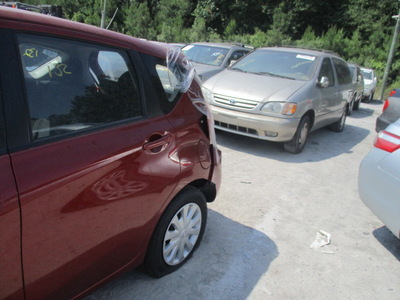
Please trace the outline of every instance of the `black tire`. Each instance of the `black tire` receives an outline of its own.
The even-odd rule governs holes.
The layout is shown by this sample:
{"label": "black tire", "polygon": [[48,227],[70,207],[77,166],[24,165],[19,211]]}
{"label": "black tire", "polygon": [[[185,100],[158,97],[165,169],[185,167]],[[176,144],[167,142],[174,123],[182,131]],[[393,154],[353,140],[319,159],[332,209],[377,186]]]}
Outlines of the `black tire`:
{"label": "black tire", "polygon": [[346,118],[348,114],[347,111],[348,109],[346,105],[345,107],[342,114],[341,118],[337,121],[329,126],[329,128],[333,131],[338,132],[342,132],[344,130]]}
{"label": "black tire", "polygon": [[374,95],[374,91],[371,91],[370,95],[369,96],[365,98],[365,102],[368,103],[370,103],[373,99]]}
{"label": "black tire", "polygon": [[311,123],[309,116],[305,115],[301,120],[294,136],[291,141],[287,142],[284,143],[284,150],[288,152],[296,154],[302,152],[307,141],[308,137],[310,131]]}
{"label": "black tire", "polygon": [[353,108],[353,110],[358,111],[360,106],[361,99],[357,100],[359,101],[355,101]]}
{"label": "black tire", "polygon": [[349,104],[348,115],[349,116],[351,115],[354,108],[354,107],[356,100],[355,100],[356,98],[354,97]]}
{"label": "black tire", "polygon": [[374,91],[372,91],[370,96],[368,102],[371,102],[373,100],[374,96]]}
{"label": "black tire", "polygon": [[153,277],[158,278],[168,274],[176,270],[184,264],[193,254],[201,242],[207,222],[207,206],[205,197],[198,189],[192,188],[180,194],[174,199],[166,209],[160,219],[151,238],[144,263],[144,267],[147,273]]}

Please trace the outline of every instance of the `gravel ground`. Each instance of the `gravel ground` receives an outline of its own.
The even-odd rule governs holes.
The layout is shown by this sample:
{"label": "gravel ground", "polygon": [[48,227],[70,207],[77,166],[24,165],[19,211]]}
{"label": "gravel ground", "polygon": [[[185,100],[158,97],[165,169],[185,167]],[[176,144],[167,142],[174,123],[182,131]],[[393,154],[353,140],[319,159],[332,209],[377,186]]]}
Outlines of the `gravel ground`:
{"label": "gravel ground", "polygon": [[[152,279],[145,275],[140,268],[124,274],[89,296],[85,300],[116,299],[317,299],[387,299],[400,300],[400,241],[395,238],[377,217],[368,210],[359,198],[357,187],[358,166],[371,147],[375,134],[374,128],[376,117],[381,113],[382,103],[376,100],[368,104],[361,102],[360,109],[347,118],[345,130],[340,134],[324,129],[311,133],[308,143],[302,153],[295,155],[283,152],[281,145],[217,131],[217,139],[223,154],[223,178],[222,187],[216,201],[209,205],[208,223],[202,244],[191,260],[178,271],[160,279]],[[314,249],[309,246],[317,239],[319,231],[330,236],[330,244]]]}

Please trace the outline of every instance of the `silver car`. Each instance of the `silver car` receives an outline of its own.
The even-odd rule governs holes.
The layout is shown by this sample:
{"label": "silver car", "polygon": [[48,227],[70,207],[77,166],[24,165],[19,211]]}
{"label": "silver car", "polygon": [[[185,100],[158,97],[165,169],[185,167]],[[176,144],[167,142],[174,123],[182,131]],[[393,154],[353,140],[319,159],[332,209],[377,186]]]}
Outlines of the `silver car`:
{"label": "silver car", "polygon": [[380,131],[374,142],[374,146],[362,161],[359,168],[358,188],[360,197],[365,204],[387,227],[396,237],[400,239],[400,142],[400,119],[391,124],[384,130]]}
{"label": "silver car", "polygon": [[182,51],[192,63],[198,75],[203,82],[228,67],[231,63],[236,61],[253,50],[252,48],[248,48],[241,44],[219,43],[211,43],[205,42],[203,43],[195,43],[189,44],[182,48]]}
{"label": "silver car", "polygon": [[302,151],[306,143],[309,132],[328,125],[335,131],[339,132],[343,131],[347,114],[353,91],[351,74],[346,62],[334,53],[292,48],[275,48],[260,48],[244,57],[234,65],[214,76],[203,84],[203,94],[211,105],[215,122],[215,128],[251,137],[284,143],[284,149],[289,152],[298,153]]}

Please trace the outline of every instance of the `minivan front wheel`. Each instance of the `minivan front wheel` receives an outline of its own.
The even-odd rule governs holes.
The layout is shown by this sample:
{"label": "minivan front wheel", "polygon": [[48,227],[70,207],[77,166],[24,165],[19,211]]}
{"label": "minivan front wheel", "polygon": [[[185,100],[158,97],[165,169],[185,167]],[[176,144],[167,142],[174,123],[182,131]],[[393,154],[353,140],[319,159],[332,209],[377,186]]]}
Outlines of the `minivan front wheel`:
{"label": "minivan front wheel", "polygon": [[146,272],[151,276],[158,278],[170,273],[174,271],[184,264],[193,254],[201,242],[205,229],[207,217],[207,209],[206,200],[203,194],[197,189],[191,188],[181,194],[168,206],[156,227],[149,245],[144,264]]}
{"label": "minivan front wheel", "polygon": [[311,123],[309,116],[305,115],[301,120],[295,134],[292,139],[291,141],[287,142],[284,143],[284,150],[288,152],[296,154],[302,152],[306,143],[310,131]]}

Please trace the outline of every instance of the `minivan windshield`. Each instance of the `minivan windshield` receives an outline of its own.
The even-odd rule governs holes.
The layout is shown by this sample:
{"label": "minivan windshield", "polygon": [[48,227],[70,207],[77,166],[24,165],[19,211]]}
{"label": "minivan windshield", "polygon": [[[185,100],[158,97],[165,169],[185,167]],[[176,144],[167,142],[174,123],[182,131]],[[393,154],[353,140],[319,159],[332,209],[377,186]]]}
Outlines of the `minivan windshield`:
{"label": "minivan windshield", "polygon": [[266,49],[259,49],[249,54],[233,65],[230,69],[242,72],[251,73],[269,76],[279,77],[298,80],[302,80],[306,81],[311,80],[314,76],[317,61],[317,57],[313,55],[299,53],[293,52],[277,51]]}
{"label": "minivan windshield", "polygon": [[195,45],[191,44],[186,46],[182,48],[182,52],[186,55],[189,60],[193,62],[205,64],[215,66],[221,66],[222,62],[223,62],[225,57],[229,51],[229,49],[220,47],[215,47],[203,45]]}

